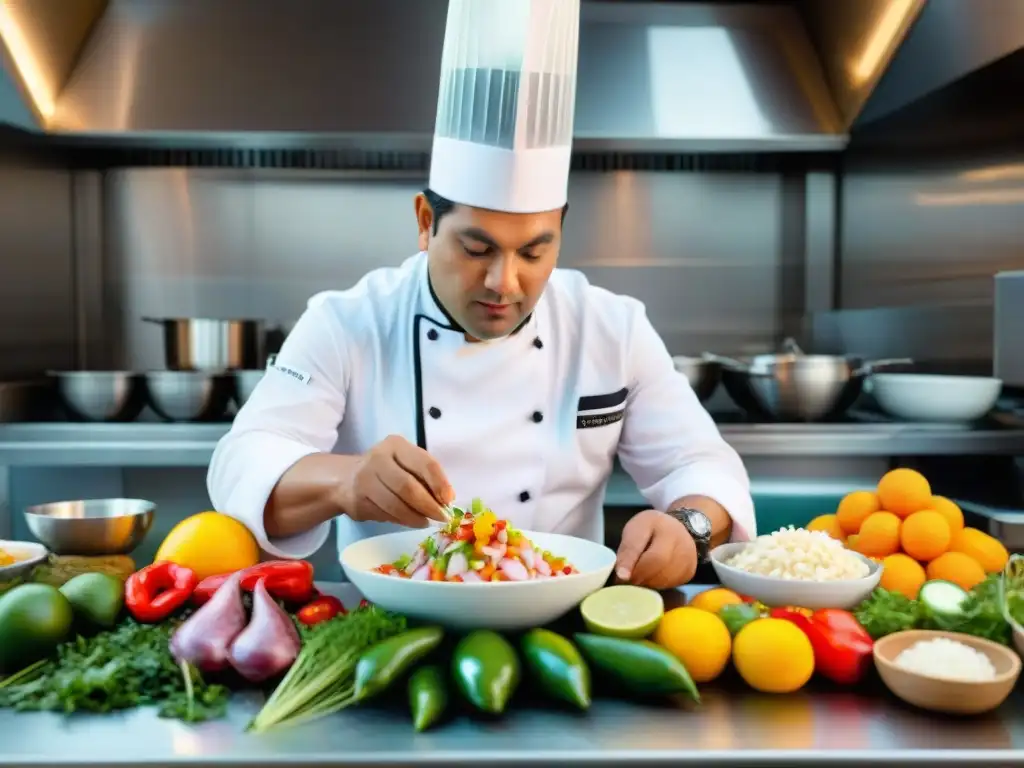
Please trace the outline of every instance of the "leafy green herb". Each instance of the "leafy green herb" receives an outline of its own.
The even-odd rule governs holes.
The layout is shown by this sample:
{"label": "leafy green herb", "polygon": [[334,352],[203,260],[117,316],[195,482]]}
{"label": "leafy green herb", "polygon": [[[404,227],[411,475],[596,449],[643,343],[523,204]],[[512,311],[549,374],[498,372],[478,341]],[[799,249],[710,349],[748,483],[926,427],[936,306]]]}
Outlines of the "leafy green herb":
{"label": "leafy green herb", "polygon": [[169,635],[181,623],[180,619],[156,625],[141,624],[129,619],[115,629],[88,638],[80,636],[60,646],[55,659],[38,662],[0,682],[0,707],[24,711],[93,712],[99,713],[150,705],[158,707],[160,716],[194,722],[220,717],[226,710],[229,693],[223,686],[206,684],[195,669],[179,666],[168,650]]}
{"label": "leafy green herb", "polygon": [[912,600],[900,593],[877,587],[868,599],[855,609],[854,613],[858,621],[874,640],[904,630],[916,628],[921,618],[921,606],[916,600]]}
{"label": "leafy green herb", "polygon": [[1000,591],[1000,576],[994,573],[970,591],[958,614],[945,616],[931,611],[919,601],[910,599],[901,594],[880,588],[876,589],[868,599],[855,609],[854,613],[860,623],[874,639],[909,629],[936,629],[968,634],[1008,645],[1011,641],[1011,629],[1004,616]]}
{"label": "leafy green herb", "polygon": [[356,703],[354,692],[354,671],[360,655],[369,647],[406,629],[406,619],[371,605],[316,625],[303,635],[303,648],[290,669],[248,728],[252,732],[261,733],[275,727],[313,720],[338,711]]}
{"label": "leafy green herb", "polygon": [[1005,620],[1024,629],[1024,620],[1024,556],[1013,554],[1005,566],[1000,583],[1000,602]]}

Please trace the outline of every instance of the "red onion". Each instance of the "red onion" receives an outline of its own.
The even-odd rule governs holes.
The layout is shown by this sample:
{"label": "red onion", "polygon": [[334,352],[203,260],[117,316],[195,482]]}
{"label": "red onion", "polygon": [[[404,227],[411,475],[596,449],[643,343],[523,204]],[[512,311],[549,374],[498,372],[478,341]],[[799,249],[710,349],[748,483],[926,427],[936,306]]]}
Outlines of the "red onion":
{"label": "red onion", "polygon": [[213,672],[225,669],[229,662],[229,649],[233,640],[242,632],[246,624],[246,617],[240,585],[241,572],[235,572],[221,585],[210,599],[172,634],[169,644],[170,652],[177,661],[191,664],[203,672]]}
{"label": "red onion", "polygon": [[291,619],[269,594],[264,584],[264,579],[259,579],[252,593],[253,606],[251,619],[248,625],[234,640],[230,648],[230,664],[249,682],[261,682],[284,671],[293,663],[301,648],[301,641],[296,628]]}

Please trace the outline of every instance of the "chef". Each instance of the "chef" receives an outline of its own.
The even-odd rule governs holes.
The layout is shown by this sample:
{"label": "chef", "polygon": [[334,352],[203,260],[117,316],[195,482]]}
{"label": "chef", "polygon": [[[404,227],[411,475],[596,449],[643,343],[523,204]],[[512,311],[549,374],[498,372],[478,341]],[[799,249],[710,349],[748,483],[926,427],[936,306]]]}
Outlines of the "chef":
{"label": "chef", "polygon": [[603,495],[617,456],[650,506],[625,526],[616,567],[618,579],[661,589],[687,583],[714,545],[755,535],[754,512],[745,468],[679,372],[639,301],[593,286],[580,272],[556,269],[567,205],[578,44],[579,0],[450,0],[429,186],[414,202],[419,252],[398,267],[374,270],[349,289],[316,294],[214,453],[208,475],[208,490],[216,509],[245,523],[268,553],[287,558],[306,558],[324,544],[336,519],[339,550],[355,540],[445,518],[444,505],[479,499],[521,529],[556,532],[603,541]]}

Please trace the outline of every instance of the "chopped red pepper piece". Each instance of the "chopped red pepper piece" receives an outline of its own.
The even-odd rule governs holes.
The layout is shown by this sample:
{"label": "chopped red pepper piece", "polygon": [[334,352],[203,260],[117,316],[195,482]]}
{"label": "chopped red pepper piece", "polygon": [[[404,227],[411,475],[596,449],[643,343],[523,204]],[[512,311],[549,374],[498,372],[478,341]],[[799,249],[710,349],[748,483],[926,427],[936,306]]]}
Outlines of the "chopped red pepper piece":
{"label": "chopped red pepper piece", "polygon": [[333,596],[321,596],[301,608],[296,615],[299,621],[307,626],[312,626],[333,618],[338,615],[344,615],[346,611],[341,600]]}
{"label": "chopped red pepper piece", "polygon": [[816,671],[830,681],[846,685],[857,683],[863,679],[873,664],[873,639],[849,611],[834,609],[824,609],[808,614],[801,609],[773,609],[771,616],[786,619],[797,625],[808,637],[814,651]]}
{"label": "chopped red pepper piece", "polygon": [[[306,561],[277,560],[258,564],[242,571],[240,585],[242,590],[250,592],[255,588],[257,582],[262,579],[268,592],[273,598],[283,600],[287,602],[303,604],[310,601],[316,592],[313,583],[313,566]],[[230,574],[223,574],[205,578],[196,588],[192,601],[200,605],[208,601],[222,584],[229,578]]]}
{"label": "chopped red pepper piece", "polygon": [[361,599],[359,604],[358,607],[360,609],[364,609],[370,607],[370,605],[369,601],[365,599]]}
{"label": "chopped red pepper piece", "polygon": [[168,617],[187,602],[193,594],[198,582],[196,574],[190,569],[168,561],[161,561],[145,567],[129,576],[125,583],[125,604],[130,614],[138,621],[145,623],[157,623]]}

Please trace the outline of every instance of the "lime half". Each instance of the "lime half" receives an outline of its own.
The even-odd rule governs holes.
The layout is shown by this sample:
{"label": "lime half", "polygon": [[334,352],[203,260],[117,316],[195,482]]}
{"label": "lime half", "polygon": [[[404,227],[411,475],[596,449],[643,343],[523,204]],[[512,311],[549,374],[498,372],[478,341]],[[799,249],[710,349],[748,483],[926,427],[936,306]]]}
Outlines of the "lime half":
{"label": "lime half", "polygon": [[596,634],[629,639],[639,639],[649,636],[657,627],[664,613],[664,602],[658,591],[630,585],[617,585],[603,588],[584,599],[580,606],[582,616],[589,631]]}

